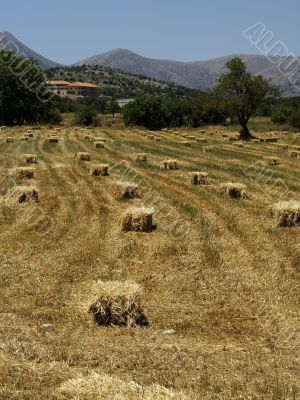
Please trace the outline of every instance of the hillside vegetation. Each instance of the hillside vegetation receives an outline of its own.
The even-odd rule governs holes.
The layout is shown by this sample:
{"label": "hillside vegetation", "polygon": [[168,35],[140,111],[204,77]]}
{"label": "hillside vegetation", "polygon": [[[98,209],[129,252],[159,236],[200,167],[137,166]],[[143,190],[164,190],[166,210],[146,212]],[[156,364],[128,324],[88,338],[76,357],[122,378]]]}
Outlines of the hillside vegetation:
{"label": "hillside vegetation", "polygon": [[[1,175],[0,231],[1,249],[0,292],[1,311],[0,318],[1,343],[0,350],[0,398],[29,400],[48,399],[64,400],[129,399],[191,400],[202,399],[297,399],[300,395],[299,348],[300,228],[281,228],[270,211],[278,200],[300,199],[300,158],[290,158],[287,147],[300,146],[300,139],[295,134],[275,133],[280,143],[251,142],[244,144],[228,141],[238,133],[215,128],[149,132],[143,129],[121,127],[81,130],[66,126],[55,132],[46,127],[31,132],[33,137],[20,141],[28,129],[17,127],[2,130],[0,147]],[[97,326],[88,310],[104,286],[112,295],[139,289],[141,304],[150,324],[147,328]],[[122,231],[120,221],[129,208],[142,206],[154,207],[153,222],[157,228],[148,233]],[[117,181],[137,183],[140,198],[122,200],[115,195]],[[39,203],[19,203],[13,185],[32,186],[39,192]],[[36,154],[33,179],[15,179],[15,167],[26,167],[23,154]],[[233,200],[219,189],[223,182],[245,184],[247,197]],[[189,173],[194,171],[208,172],[208,185],[192,185]],[[91,177],[89,169],[96,163],[109,164],[109,176]],[[161,169],[164,160],[177,160],[179,170]],[[80,161],[74,157],[77,152],[89,152],[92,161]],[[148,162],[136,162],[136,153],[148,153]],[[265,157],[277,157],[281,164],[269,167]],[[95,148],[92,137],[101,137],[105,147]],[[272,133],[258,132],[257,136],[272,138]],[[58,143],[49,143],[50,134],[58,137]],[[13,142],[6,143],[7,136],[13,138]]]}
{"label": "hillside vegetation", "polygon": [[70,81],[85,81],[94,83],[100,86],[101,94],[103,96],[113,96],[117,98],[133,98],[141,94],[147,94],[171,97],[179,97],[190,96],[196,91],[171,83],[169,83],[145,77],[141,75],[136,75],[107,67],[99,66],[90,66],[84,65],[82,66],[60,67],[49,69],[46,72],[48,79],[60,79]]}

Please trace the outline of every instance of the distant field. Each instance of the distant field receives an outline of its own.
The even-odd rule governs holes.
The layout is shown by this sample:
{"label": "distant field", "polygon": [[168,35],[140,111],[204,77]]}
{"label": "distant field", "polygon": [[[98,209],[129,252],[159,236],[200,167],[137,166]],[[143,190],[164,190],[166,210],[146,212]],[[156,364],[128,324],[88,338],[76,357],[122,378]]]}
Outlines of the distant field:
{"label": "distant field", "polygon": [[[289,157],[288,149],[273,143],[245,143],[243,147],[229,140],[223,128],[181,129],[174,132],[150,132],[138,128],[104,127],[85,131],[69,127],[60,127],[58,144],[47,141],[53,129],[33,130],[33,137],[26,141],[19,141],[27,127],[5,129],[0,132],[1,189],[0,200],[0,232],[1,254],[0,283],[0,399],[110,399],[298,399],[300,394],[300,228],[277,228],[271,209],[278,200],[300,199],[300,158]],[[138,283],[143,290],[141,303],[150,322],[149,328],[98,327],[88,312],[90,297],[98,282]],[[156,229],[149,233],[123,232],[119,224],[123,215],[131,206],[153,206]],[[39,191],[40,202],[32,205],[18,204],[12,189],[15,184],[35,186]],[[133,181],[139,186],[140,198],[122,201],[115,196],[116,181]],[[23,154],[37,154],[33,180],[14,179],[13,168],[25,166]],[[229,181],[246,185],[249,198],[236,200],[220,192],[220,184]],[[191,185],[189,174],[194,171],[208,172],[209,185]],[[96,163],[109,164],[110,176],[90,177],[90,167]],[[300,147],[300,137],[294,134],[277,133],[279,143]],[[161,168],[165,160],[177,160],[179,169],[172,172]],[[96,148],[86,135],[104,138],[104,148]],[[76,152],[90,152],[91,161],[77,161]],[[265,157],[278,157],[280,165],[268,167]],[[148,162],[136,162],[136,153],[148,153]],[[258,133],[262,138],[271,137],[271,133]],[[5,143],[8,136],[15,140],[11,143]],[[211,153],[206,146],[214,146]],[[192,142],[186,147],[183,141]]]}

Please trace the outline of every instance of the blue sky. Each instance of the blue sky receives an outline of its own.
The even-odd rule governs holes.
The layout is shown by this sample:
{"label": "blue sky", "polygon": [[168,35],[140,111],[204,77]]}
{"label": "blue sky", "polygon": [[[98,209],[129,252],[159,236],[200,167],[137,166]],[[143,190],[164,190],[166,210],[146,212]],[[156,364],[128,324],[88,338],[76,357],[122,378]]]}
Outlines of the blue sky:
{"label": "blue sky", "polygon": [[276,38],[284,42],[292,54],[300,55],[299,26],[300,4],[299,0],[184,0],[109,0],[105,1],[99,0],[1,0],[0,29],[9,31],[34,50],[49,58],[62,63],[70,63],[115,48],[126,48],[148,57],[172,59],[187,61],[203,60],[235,53],[259,53],[241,34],[244,30],[258,22],[263,22],[269,30],[273,31]]}

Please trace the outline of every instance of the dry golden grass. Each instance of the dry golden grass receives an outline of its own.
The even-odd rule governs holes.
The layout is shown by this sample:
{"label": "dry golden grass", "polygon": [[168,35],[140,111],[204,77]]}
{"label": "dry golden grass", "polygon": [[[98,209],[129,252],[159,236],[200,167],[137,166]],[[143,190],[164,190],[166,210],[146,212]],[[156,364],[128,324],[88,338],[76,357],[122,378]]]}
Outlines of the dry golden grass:
{"label": "dry golden grass", "polygon": [[[59,133],[59,142],[55,145],[49,144],[50,130],[42,127],[30,141],[18,141],[25,129],[16,127],[3,130],[0,143],[1,181],[5,183],[0,195],[0,303],[0,398],[29,400],[52,399],[92,400],[97,399],[187,399],[191,400],[296,399],[300,396],[299,352],[300,228],[296,226],[281,227],[270,211],[278,201],[299,201],[300,181],[300,159],[290,157],[287,150],[267,142],[247,143],[244,149],[224,143],[222,136],[223,128],[191,129],[178,130],[182,134],[203,138],[217,150],[214,154],[204,153],[202,143],[185,148],[179,134],[158,132],[154,135],[164,138],[161,143],[148,139],[148,131],[117,126],[109,128],[102,125],[100,134],[107,140],[105,149],[97,149],[92,141],[85,140],[81,131],[65,125]],[[88,310],[102,296],[134,296],[140,297],[140,304],[151,324],[144,330],[125,326],[97,326]],[[24,154],[37,154],[34,180],[16,182],[17,186],[30,182],[41,194],[40,202],[12,207],[5,200],[5,186],[13,187],[11,171],[19,166]],[[157,227],[150,232],[122,231],[121,219],[131,206],[154,208],[153,221]],[[246,186],[253,199],[249,201],[235,201],[217,190],[222,182],[238,182]],[[74,153],[89,152],[94,163],[110,165],[110,178],[95,178],[89,174],[90,164],[75,161]],[[113,187],[119,180],[139,186],[140,198],[118,201],[112,194]],[[192,185],[188,175],[196,170],[209,173],[210,186]],[[297,135],[276,134],[280,142],[295,147],[300,145]],[[164,160],[177,161],[181,171],[168,171],[162,167]],[[280,158],[280,168],[269,168],[263,160],[272,156]],[[135,162],[135,155],[148,154],[148,162]],[[100,137],[99,129],[89,129],[90,137]],[[5,143],[6,136],[14,137],[14,142]],[[9,199],[17,200],[12,190]],[[258,133],[262,140],[268,134]]]}

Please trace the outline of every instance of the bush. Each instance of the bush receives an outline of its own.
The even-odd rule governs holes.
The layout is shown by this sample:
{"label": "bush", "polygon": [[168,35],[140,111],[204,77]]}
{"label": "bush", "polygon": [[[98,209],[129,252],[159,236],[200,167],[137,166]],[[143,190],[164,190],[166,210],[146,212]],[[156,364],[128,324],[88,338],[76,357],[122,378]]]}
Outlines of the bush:
{"label": "bush", "polygon": [[283,124],[287,123],[288,120],[292,112],[293,111],[289,108],[283,105],[281,105],[274,108],[273,109],[271,117],[272,122],[279,124]]}
{"label": "bush", "polygon": [[299,129],[300,129],[300,109],[292,111],[292,112],[289,118],[289,124],[293,127]]}
{"label": "bush", "polygon": [[154,130],[160,129],[166,125],[165,119],[165,115],[161,99],[157,97],[153,96],[140,96],[132,102],[124,107],[123,111],[124,121],[126,125],[138,125],[146,127],[147,129]]}
{"label": "bush", "polygon": [[97,112],[93,109],[87,107],[85,108],[75,114],[75,124],[79,125],[88,126],[100,126],[101,122]]}

